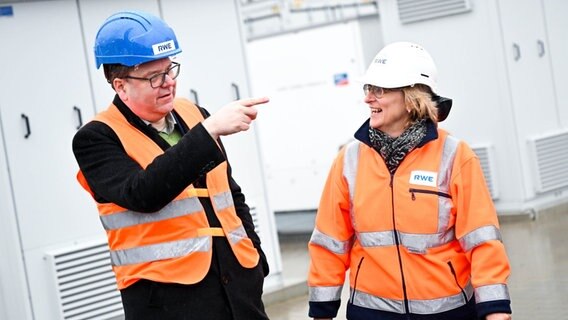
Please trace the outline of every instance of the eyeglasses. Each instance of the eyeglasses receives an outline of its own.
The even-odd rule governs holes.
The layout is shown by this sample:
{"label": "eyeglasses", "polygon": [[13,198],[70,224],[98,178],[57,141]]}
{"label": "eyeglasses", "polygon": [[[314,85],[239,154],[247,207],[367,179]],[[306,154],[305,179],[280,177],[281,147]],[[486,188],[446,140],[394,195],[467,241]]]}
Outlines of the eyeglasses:
{"label": "eyeglasses", "polygon": [[369,93],[372,93],[376,98],[380,98],[386,93],[397,90],[398,89],[385,88],[369,84],[365,84],[363,87],[364,93],[366,97]]}
{"label": "eyeglasses", "polygon": [[177,78],[180,72],[180,64],[175,62],[171,62],[171,66],[167,71],[162,73],[158,73],[150,77],[146,78],[142,77],[127,76],[123,77],[126,78],[140,80],[145,80],[149,81],[152,88],[157,88],[161,87],[164,83],[166,78],[166,75],[172,79],[172,80]]}

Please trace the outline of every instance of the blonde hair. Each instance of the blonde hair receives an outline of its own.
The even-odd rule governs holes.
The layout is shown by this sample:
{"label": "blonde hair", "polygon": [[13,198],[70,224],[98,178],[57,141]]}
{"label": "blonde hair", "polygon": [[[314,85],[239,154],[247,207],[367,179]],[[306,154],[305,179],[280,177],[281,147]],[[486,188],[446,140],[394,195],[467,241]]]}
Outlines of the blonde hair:
{"label": "blonde hair", "polygon": [[437,111],[435,102],[432,99],[432,92],[428,86],[420,84],[417,84],[413,86],[403,87],[402,91],[404,95],[406,109],[409,111],[410,121],[409,125],[423,119],[429,119],[435,123],[437,123]]}

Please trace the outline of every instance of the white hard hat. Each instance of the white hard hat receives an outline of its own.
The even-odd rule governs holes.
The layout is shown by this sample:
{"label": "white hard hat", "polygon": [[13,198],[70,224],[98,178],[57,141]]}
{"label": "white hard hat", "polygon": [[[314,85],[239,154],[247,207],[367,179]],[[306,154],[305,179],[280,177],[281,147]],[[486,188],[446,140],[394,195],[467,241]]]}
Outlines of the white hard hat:
{"label": "white hard hat", "polygon": [[437,92],[437,69],[432,58],[426,50],[421,46],[417,44],[409,42],[395,42],[384,47],[375,57],[361,80],[365,83],[385,88],[396,88],[410,86],[417,84],[423,84],[429,86],[431,90],[435,93]]}

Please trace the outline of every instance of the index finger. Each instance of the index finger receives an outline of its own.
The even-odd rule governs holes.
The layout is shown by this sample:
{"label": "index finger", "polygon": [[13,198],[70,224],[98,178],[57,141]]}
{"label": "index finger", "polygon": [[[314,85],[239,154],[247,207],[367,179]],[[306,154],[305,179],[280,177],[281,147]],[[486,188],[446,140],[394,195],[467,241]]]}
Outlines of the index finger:
{"label": "index finger", "polygon": [[249,107],[252,106],[260,104],[264,104],[270,101],[268,97],[261,97],[259,98],[254,98],[239,100],[239,102],[241,105]]}

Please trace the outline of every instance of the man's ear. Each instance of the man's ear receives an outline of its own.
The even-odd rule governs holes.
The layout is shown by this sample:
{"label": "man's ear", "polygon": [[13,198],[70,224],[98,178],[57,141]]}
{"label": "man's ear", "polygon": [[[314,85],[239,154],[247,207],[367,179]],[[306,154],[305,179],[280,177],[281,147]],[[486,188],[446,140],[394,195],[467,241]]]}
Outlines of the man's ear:
{"label": "man's ear", "polygon": [[122,101],[127,101],[128,96],[127,94],[126,81],[123,79],[119,78],[115,78],[113,81],[113,86],[115,91],[119,96]]}

